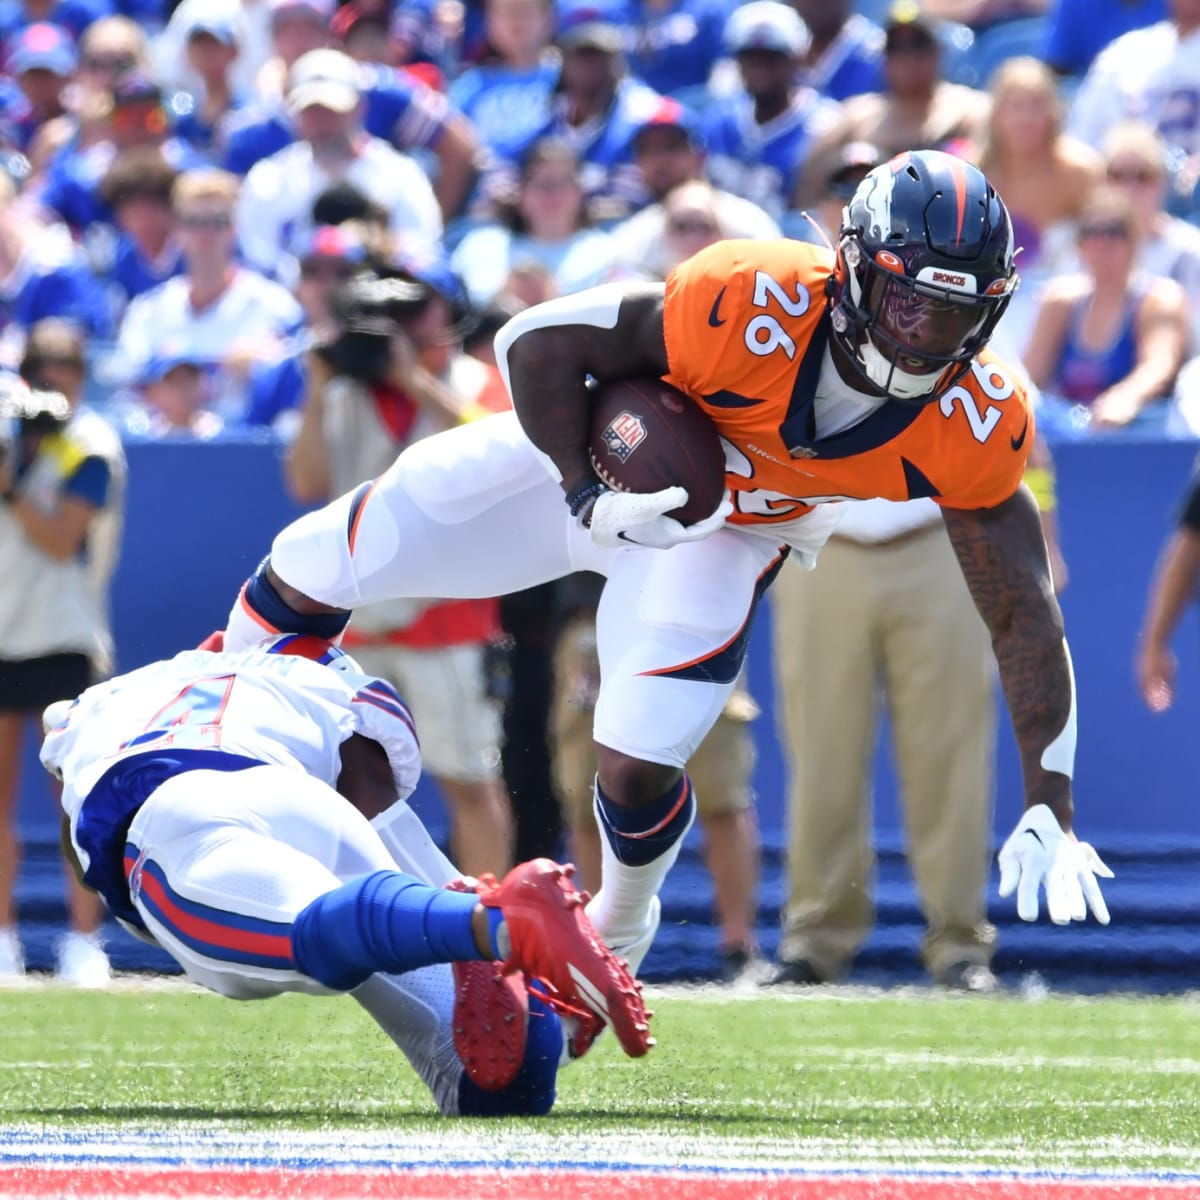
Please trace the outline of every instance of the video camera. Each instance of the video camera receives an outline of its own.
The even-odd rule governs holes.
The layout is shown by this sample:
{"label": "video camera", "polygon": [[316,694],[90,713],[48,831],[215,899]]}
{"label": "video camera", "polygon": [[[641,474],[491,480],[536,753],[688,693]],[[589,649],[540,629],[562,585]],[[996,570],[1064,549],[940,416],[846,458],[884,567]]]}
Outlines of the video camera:
{"label": "video camera", "polygon": [[0,384],[0,466],[17,459],[18,447],[27,446],[30,440],[59,432],[70,422],[72,414],[71,405],[60,392],[31,390],[20,380]]}
{"label": "video camera", "polygon": [[392,361],[392,338],[405,322],[419,316],[432,299],[433,291],[426,285],[415,280],[364,273],[341,284],[330,296],[330,314],[337,331],[333,339],[314,348],[337,374],[348,376],[367,384],[378,383],[388,376]]}

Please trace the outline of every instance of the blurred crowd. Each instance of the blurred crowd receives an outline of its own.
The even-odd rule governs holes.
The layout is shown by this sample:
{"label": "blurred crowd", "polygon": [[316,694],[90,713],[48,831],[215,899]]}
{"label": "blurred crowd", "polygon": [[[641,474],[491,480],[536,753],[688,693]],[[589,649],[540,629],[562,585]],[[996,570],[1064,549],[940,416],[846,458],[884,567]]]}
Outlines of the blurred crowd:
{"label": "blurred crowd", "polygon": [[[490,350],[493,332],[522,307],[613,279],[663,279],[676,264],[719,239],[786,237],[836,243],[842,206],[869,170],[904,149],[939,147],[978,162],[1009,204],[1023,283],[1002,328],[1002,344],[1037,389],[1048,437],[1089,437],[1126,426],[1200,437],[1200,0],[513,0],[101,0],[8,0],[0,11],[0,371],[25,384],[4,414],[0,540],[9,576],[0,605],[0,978],[22,969],[12,894],[19,856],[14,824],[22,727],[42,707],[111,668],[104,594],[121,525],[124,439],[216,438],[246,428],[267,429],[287,445],[284,485],[298,502],[317,503],[381,472],[408,442],[508,405]],[[356,615],[351,651],[407,693],[421,723],[424,755],[450,812],[452,851],[466,871],[503,870],[512,858],[557,851],[563,823],[587,884],[597,883],[586,735],[595,688],[591,588],[578,582],[516,600],[394,605]],[[721,933],[721,974],[735,979],[753,965],[758,843],[751,800],[754,700],[740,687],[725,713],[698,796]],[[870,868],[861,818],[819,831],[798,816],[791,838],[796,873],[785,923],[786,981],[815,983],[844,971],[871,923],[861,897]],[[919,877],[931,915],[925,958],[935,979],[955,987],[991,959],[978,868],[954,886]],[[74,983],[102,983],[108,972],[92,900],[75,890],[59,970]],[[927,539],[930,510],[869,520],[843,539],[862,548],[917,547],[919,571],[950,560]],[[990,740],[981,738],[962,770],[975,817],[988,810]],[[985,645],[974,658],[974,728],[991,727]],[[912,763],[912,790],[949,768],[944,760]],[[812,734],[799,708],[788,717],[790,749]],[[789,703],[804,704],[799,681],[780,680]],[[991,823],[972,818],[968,836],[982,842]],[[849,771],[847,807],[867,784]]]}

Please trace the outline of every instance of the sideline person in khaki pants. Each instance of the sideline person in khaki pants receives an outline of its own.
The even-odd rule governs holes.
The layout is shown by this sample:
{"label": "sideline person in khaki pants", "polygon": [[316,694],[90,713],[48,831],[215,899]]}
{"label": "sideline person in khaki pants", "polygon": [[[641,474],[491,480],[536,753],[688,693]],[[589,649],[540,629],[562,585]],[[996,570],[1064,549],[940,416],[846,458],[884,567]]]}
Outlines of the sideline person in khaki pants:
{"label": "sideline person in khaki pants", "polygon": [[[688,764],[704,841],[705,862],[714,884],[716,914],[720,930],[720,975],[725,982],[733,982],[761,965],[755,933],[760,862],[760,847],[751,780],[757,754],[748,724],[759,715],[759,707],[739,680],[720,717]],[[552,767],[567,826],[570,855],[577,867],[577,885],[593,889],[599,884],[601,860],[600,834],[593,811],[594,781],[597,769],[592,735],[593,712],[599,687],[599,664],[596,652],[595,609],[601,578],[582,572],[564,583],[565,612],[554,661],[555,692],[551,717]]]}
{"label": "sideline person in khaki pants", "polygon": [[898,504],[880,500],[846,504],[845,516],[811,572],[786,565],[770,590],[782,738],[789,763],[787,895],[775,982],[808,984],[835,980],[845,972],[874,925],[875,856],[872,846],[871,775],[881,702],[888,705],[907,836],[909,860],[926,921],[921,957],[937,984],[981,992],[997,986],[989,966],[996,931],[986,920],[995,741],[994,662],[987,632],[968,592],[940,515],[931,499]]}

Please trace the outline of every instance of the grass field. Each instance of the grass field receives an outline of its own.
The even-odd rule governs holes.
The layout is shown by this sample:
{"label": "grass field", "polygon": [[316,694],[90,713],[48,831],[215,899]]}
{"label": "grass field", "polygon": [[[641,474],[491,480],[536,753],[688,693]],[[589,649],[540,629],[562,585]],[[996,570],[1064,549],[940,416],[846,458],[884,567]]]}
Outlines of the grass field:
{"label": "grass field", "polygon": [[202,1147],[215,1133],[235,1146],[241,1136],[292,1149],[275,1155],[282,1162],[334,1146],[344,1162],[376,1162],[378,1146],[430,1164],[749,1164],[767,1169],[948,1171],[1151,1172],[1194,1174],[1200,1190],[1200,1002],[1193,999],[958,998],[928,993],[817,993],[793,996],[712,990],[651,992],[658,1045],[644,1061],[625,1060],[610,1038],[561,1076],[557,1110],[543,1121],[488,1123],[442,1120],[391,1043],[351,1001],[293,997],[240,1005],[179,984],[87,994],[36,986],[0,993],[0,1163],[20,1161],[22,1150],[45,1142],[131,1145],[158,1129]]}

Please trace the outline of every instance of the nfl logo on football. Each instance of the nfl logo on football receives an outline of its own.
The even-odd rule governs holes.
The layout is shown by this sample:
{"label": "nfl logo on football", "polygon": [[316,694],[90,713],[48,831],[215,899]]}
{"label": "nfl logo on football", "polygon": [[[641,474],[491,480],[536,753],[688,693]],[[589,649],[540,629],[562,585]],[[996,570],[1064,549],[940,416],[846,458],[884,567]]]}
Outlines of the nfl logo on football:
{"label": "nfl logo on football", "polygon": [[608,450],[621,462],[626,462],[634,451],[647,436],[646,426],[641,418],[627,411],[621,411],[603,432],[603,439]]}

